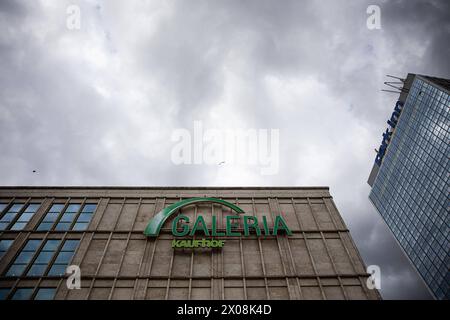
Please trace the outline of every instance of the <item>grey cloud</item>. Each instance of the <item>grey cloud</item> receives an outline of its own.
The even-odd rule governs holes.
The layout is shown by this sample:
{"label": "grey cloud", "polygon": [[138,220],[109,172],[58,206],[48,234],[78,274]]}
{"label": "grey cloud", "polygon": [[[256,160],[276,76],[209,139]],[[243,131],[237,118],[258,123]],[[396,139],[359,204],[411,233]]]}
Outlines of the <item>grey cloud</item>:
{"label": "grey cloud", "polygon": [[0,12],[5,15],[12,16],[23,16],[26,10],[26,7],[19,1],[7,0],[3,0],[5,1],[0,2]]}
{"label": "grey cloud", "polygon": [[[384,13],[385,25],[391,30],[392,43],[398,55],[405,59],[398,64],[403,68],[410,68],[411,72],[428,74],[429,73],[439,77],[448,77],[450,70],[450,65],[448,57],[450,53],[450,49],[448,45],[450,38],[450,3],[443,1],[410,1],[398,0],[391,3],[386,3],[381,7]],[[412,39],[424,49],[423,57],[416,59],[414,50],[408,50],[408,44],[411,40],[407,35],[413,35]]]}
{"label": "grey cloud", "polygon": [[69,2],[56,2],[52,8],[29,2],[0,1],[0,28],[8,31],[0,33],[0,173],[3,185],[209,185],[226,181],[219,167],[198,165],[174,166],[170,160],[170,135],[173,129],[183,127],[191,129],[195,119],[209,120],[212,107],[225,104],[226,110],[220,117],[236,119],[247,128],[280,128],[280,174],[273,176],[258,177],[258,169],[248,169],[250,178],[237,176],[234,185],[328,185],[366,263],[381,265],[383,278],[382,293],[384,298],[428,298],[428,293],[367,198],[369,190],[365,183],[374,159],[373,149],[379,143],[387,118],[393,107],[395,96],[380,92],[385,73],[405,76],[408,71],[445,77],[449,76],[449,4],[444,1],[387,1],[381,3],[382,30],[369,31],[366,27],[366,9],[370,1],[267,1],[181,1],[131,5],[118,1],[82,3],[82,30],[71,32],[65,28],[65,9]]}

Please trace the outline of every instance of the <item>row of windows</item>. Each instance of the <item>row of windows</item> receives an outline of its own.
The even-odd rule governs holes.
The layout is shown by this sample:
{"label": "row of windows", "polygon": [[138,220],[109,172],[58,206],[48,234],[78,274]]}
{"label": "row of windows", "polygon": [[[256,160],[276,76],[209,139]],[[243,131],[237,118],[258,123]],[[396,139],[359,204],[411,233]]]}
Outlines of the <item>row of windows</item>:
{"label": "row of windows", "polygon": [[[445,203],[446,197],[442,195],[439,195],[437,200],[433,198],[421,196],[418,189],[407,190],[399,190],[397,194],[391,198],[384,196],[381,198],[386,198],[390,206],[405,208],[405,209],[410,211],[409,215],[414,221],[418,218],[422,220],[422,216],[427,217],[433,221],[444,218],[444,213],[446,208]],[[391,188],[390,186],[386,186],[385,188],[387,196],[391,192],[395,192],[395,188]]]}
{"label": "row of windows", "polygon": [[54,204],[47,213],[37,229],[39,231],[48,231],[52,230],[59,231],[63,231],[74,230],[79,231],[86,230],[95,210],[96,206],[95,204],[85,204],[83,208],[80,212],[81,204],[70,204],[64,209],[64,204]]}
{"label": "row of windows", "polygon": [[[410,182],[414,180],[418,183],[422,182],[426,183],[428,182],[439,186],[440,184],[445,183],[444,173],[448,171],[444,165],[449,163],[443,159],[439,164],[437,159],[433,160],[434,158],[421,154],[416,154],[417,149],[414,154],[405,153],[403,149],[394,145],[392,145],[390,150],[397,153],[392,159],[388,157],[384,161],[389,168],[389,174],[396,173],[405,173],[402,178]],[[402,166],[398,168],[390,167],[402,158]],[[424,179],[419,179],[421,174]]]}
{"label": "row of windows", "polygon": [[[389,193],[395,192],[387,188],[385,193],[378,197],[376,203],[378,208],[383,208],[382,214],[389,223],[393,222],[397,222],[408,227],[410,224],[412,228],[420,229],[425,234],[432,232],[437,239],[448,239],[448,234],[444,218],[446,213],[446,209],[443,204],[436,204],[432,206],[428,203],[420,201],[417,205],[413,196],[407,195],[403,197],[394,196],[392,200],[389,197]],[[379,193],[375,192],[371,195],[378,195]]]}
{"label": "row of windows", "polygon": [[63,241],[59,239],[50,239],[45,241],[45,243],[40,239],[30,239],[23,248],[9,268],[6,273],[6,276],[61,276],[65,274],[66,268],[71,260],[79,243],[79,240],[67,240]]}
{"label": "row of windows", "polygon": [[[397,219],[386,218],[386,221],[393,226],[394,229],[399,229],[407,241],[406,243],[414,242],[420,240],[420,241],[424,240],[422,245],[424,250],[434,251],[438,253],[440,248],[448,248],[449,244],[449,236],[444,236],[443,231],[439,230],[438,227],[432,226],[428,228],[419,221],[409,222],[407,223],[401,222]],[[438,254],[442,260],[445,258],[445,253]],[[417,228],[416,224],[421,224],[421,226]]]}
{"label": "row of windows", "polygon": [[[387,193],[383,193],[380,199],[385,209],[391,211],[390,213],[386,213],[386,218],[399,218],[404,222],[412,221],[416,224],[426,226],[428,230],[433,226],[438,226],[441,231],[445,234],[447,234],[447,229],[445,229],[444,220],[447,212],[447,208],[444,204],[445,200],[440,203],[434,201],[436,200],[425,201],[425,199],[417,201],[415,200],[414,191],[412,195],[408,194],[400,195],[397,193],[389,199],[389,192],[392,192],[391,188],[386,188]],[[402,213],[407,211],[408,215],[403,215]]]}
{"label": "row of windows", "polygon": [[[442,232],[447,233],[447,230],[443,227],[447,209],[445,205],[445,199],[443,198],[441,203],[434,200],[422,198],[417,200],[415,196],[415,191],[410,194],[398,195],[398,193],[390,199],[389,194],[396,191],[394,189],[387,187],[385,192],[381,195],[380,200],[384,207],[392,212],[385,216],[398,217],[404,222],[411,221],[415,223],[419,221],[428,226],[435,225],[439,225]],[[392,213],[395,216],[391,216]]]}
{"label": "row of windows", "polygon": [[[433,164],[433,160],[441,166],[445,167],[445,163],[439,162],[439,159],[444,159],[448,150],[446,150],[446,142],[435,140],[435,135],[428,130],[423,128],[416,128],[417,131],[411,133],[409,129],[405,132],[397,131],[402,137],[399,141],[395,140],[389,144],[396,147],[401,151],[405,153],[405,156],[414,158],[419,156],[426,156],[428,157],[426,164]],[[425,160],[420,157],[417,159]],[[444,136],[443,140],[447,138]]]}
{"label": "row of windows", "polygon": [[8,299],[15,300],[53,300],[56,292],[56,288],[37,288],[35,291],[34,288],[16,288],[14,292],[10,293],[11,289],[7,288],[0,288],[0,300],[4,300]]}
{"label": "row of windows", "polygon": [[[414,168],[408,169],[408,161],[407,157],[404,161],[402,156],[402,163],[400,167],[399,166],[400,159],[397,156],[394,162],[388,156],[384,164],[385,164],[389,170],[386,174],[386,170],[382,170],[379,175],[380,178],[375,185],[375,189],[385,189],[388,194],[397,195],[403,193],[414,195],[414,201],[424,198],[427,202],[432,201],[438,201],[442,207],[446,199],[446,195],[444,191],[446,183],[444,180],[436,186],[436,179],[430,179],[435,176],[427,170],[418,171],[419,169],[415,163]],[[394,192],[387,191],[390,187],[387,183],[393,183],[391,191],[396,191]],[[388,179],[395,173],[395,179]],[[424,194],[423,189],[431,191]],[[430,205],[435,206],[436,202],[435,202]],[[430,192],[434,190],[436,192]]]}
{"label": "row of windows", "polygon": [[[427,94],[427,90],[421,89],[419,94],[417,94],[419,89],[413,88],[412,90],[413,94],[410,94],[408,98],[407,102],[415,108],[403,110],[410,116],[409,122],[403,125],[412,125],[416,120],[418,124],[429,123],[433,126],[437,125],[441,126],[446,132],[449,126],[443,122],[438,120],[445,118],[448,118],[449,112],[448,103],[432,98]],[[442,94],[448,97],[450,96],[445,93]]]}
{"label": "row of windows", "polygon": [[412,95],[416,97],[421,93],[428,98],[432,98],[433,99],[438,100],[444,104],[448,104],[450,101],[450,97],[447,93],[436,87],[422,80],[417,78],[414,82],[414,83],[410,91],[410,95]]}
{"label": "row of windows", "polygon": [[[403,167],[410,170],[418,168],[424,169],[431,169],[431,173],[435,172],[438,177],[443,179],[441,170],[445,170],[448,164],[445,160],[447,159],[446,155],[437,148],[428,144],[428,140],[417,136],[411,137],[403,136],[403,139],[398,142],[394,139],[390,146],[389,150],[395,153],[390,161],[388,157],[386,157],[387,162],[395,161],[400,158],[404,159]],[[417,146],[419,145],[423,145],[419,148]]]}
{"label": "row of windows", "polygon": [[[48,231],[52,230],[59,231],[67,231],[71,230],[78,231],[82,231],[86,230],[91,220],[96,208],[96,204],[89,203],[82,206],[81,204],[68,204],[67,206],[63,204],[53,204],[37,228],[38,231]],[[28,223],[40,207],[40,203],[31,203],[27,205],[23,203],[15,203],[9,206],[9,209],[7,203],[0,203],[0,231],[9,230],[18,231],[23,230]]]}
{"label": "row of windows", "polygon": [[[430,279],[433,279],[433,282],[443,282],[445,277],[448,276],[448,270],[445,263],[446,259],[448,259],[448,246],[446,247],[439,246],[435,241],[426,241],[420,236],[420,240],[414,240],[413,237],[403,235],[410,235],[410,228],[405,228],[405,225],[401,222],[397,223],[397,221],[391,222],[389,224],[391,230],[395,235],[401,245],[425,280],[430,286]],[[432,288],[435,293],[438,297],[443,298],[442,291],[437,292]],[[440,251],[437,255],[433,249]]]}
{"label": "row of windows", "polygon": [[[36,203],[32,203],[26,206],[24,210],[25,204],[23,203],[15,203],[1,216],[0,223],[0,230],[22,230],[25,226],[31,219],[38,209],[40,204]],[[0,203],[0,212],[4,210],[8,206],[4,203]]]}
{"label": "row of windows", "polygon": [[419,240],[423,242],[425,246],[430,246],[435,243],[437,244],[431,248],[438,250],[439,246],[444,248],[446,243],[448,244],[449,239],[449,235],[447,231],[446,226],[442,219],[436,217],[436,219],[431,219],[425,216],[417,217],[410,217],[407,215],[401,215],[405,208],[411,215],[412,211],[408,209],[408,205],[400,200],[399,204],[392,205],[388,205],[380,199],[376,198],[375,199],[372,193],[371,198],[378,208],[382,208],[382,215],[386,221],[399,235],[403,234],[407,239],[408,241]]}

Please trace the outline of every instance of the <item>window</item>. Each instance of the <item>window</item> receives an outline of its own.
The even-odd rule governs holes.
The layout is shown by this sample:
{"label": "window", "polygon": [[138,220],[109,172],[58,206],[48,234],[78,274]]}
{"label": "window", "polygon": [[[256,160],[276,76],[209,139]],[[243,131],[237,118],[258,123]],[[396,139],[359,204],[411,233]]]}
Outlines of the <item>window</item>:
{"label": "window", "polygon": [[25,246],[20,253],[16,258],[14,262],[10,267],[5,276],[21,276],[32,259],[35,253],[38,249],[42,241],[43,240],[29,240]]}
{"label": "window", "polygon": [[37,230],[44,231],[52,230],[53,226],[55,231],[67,231],[71,230],[80,231],[86,230],[92,218],[94,212],[96,208],[96,204],[85,204],[80,213],[81,204],[69,204],[64,211],[64,204],[54,204],[50,209],[40,224]]}
{"label": "window", "polygon": [[7,207],[8,204],[6,203],[0,203],[0,214],[1,214],[3,210]]}
{"label": "window", "polygon": [[14,240],[4,239],[2,240],[0,240],[0,260],[7,251],[12,244]]}
{"label": "window", "polygon": [[57,219],[64,207],[64,205],[62,204],[53,204],[52,206],[40,224],[37,230],[40,231],[50,231],[54,223]]}
{"label": "window", "polygon": [[86,204],[78,217],[76,222],[74,226],[73,225],[73,230],[81,231],[86,230],[92,218],[94,212],[96,208],[96,204]]}
{"label": "window", "polygon": [[[27,287],[25,288],[17,288],[10,299],[15,300],[53,300],[56,292],[56,287],[45,287],[39,288],[35,291],[34,288]],[[6,300],[11,290],[10,288],[0,288],[0,300]],[[36,292],[35,294],[32,293]]]}
{"label": "window", "polygon": [[55,261],[48,274],[50,276],[57,276],[64,275],[67,267],[73,256],[75,251],[78,246],[79,242],[79,240],[66,240],[57,257]]}
{"label": "window", "polygon": [[0,300],[6,300],[7,297],[9,293],[10,289],[8,288],[0,288]]}
{"label": "window", "polygon": [[39,288],[34,298],[34,300],[53,300],[55,295],[56,289],[57,288]]}
{"label": "window", "polygon": [[33,288],[17,288],[12,297],[12,300],[29,300],[31,297],[33,292]]}
{"label": "window", "polygon": [[[75,251],[79,244],[79,240],[66,239],[61,246],[61,240],[57,239],[48,239],[43,246],[41,246],[42,240],[29,240],[8,270],[6,276],[22,276],[29,266],[26,276],[60,276],[65,274],[66,268],[73,256]],[[50,265],[51,266],[49,271],[48,271]]]}
{"label": "window", "polygon": [[23,213],[22,213],[14,224],[11,228],[11,230],[22,230],[31,219],[37,211],[39,209],[40,205],[39,203],[32,203],[27,206],[27,207]]}
{"label": "window", "polygon": [[0,220],[0,230],[6,230],[11,223],[15,218],[22,208],[24,204],[21,204],[17,203],[15,204],[14,204],[6,211]]}
{"label": "window", "polygon": [[[0,230],[7,230],[9,229],[19,231],[17,230],[22,230],[31,219],[38,209],[40,205],[39,203],[30,203],[22,213],[22,209],[24,208],[24,203],[15,203],[5,213],[0,220]],[[0,204],[0,211],[6,207],[5,204]],[[12,225],[12,227],[9,226]]]}
{"label": "window", "polygon": [[47,240],[44,246],[41,250],[27,274],[27,276],[42,276],[45,272],[51,260],[61,241],[60,240],[50,239],[52,240]]}
{"label": "window", "polygon": [[66,209],[55,228],[55,230],[60,231],[66,231],[70,229],[72,223],[80,208],[80,204],[70,204]]}

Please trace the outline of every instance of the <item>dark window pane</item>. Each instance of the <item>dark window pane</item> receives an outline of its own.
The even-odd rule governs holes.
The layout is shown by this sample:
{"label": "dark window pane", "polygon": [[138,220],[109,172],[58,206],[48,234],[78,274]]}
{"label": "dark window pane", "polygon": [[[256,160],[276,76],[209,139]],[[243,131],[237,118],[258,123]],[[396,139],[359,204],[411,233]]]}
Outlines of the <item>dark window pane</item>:
{"label": "dark window pane", "polygon": [[6,223],[0,222],[0,230],[4,230],[8,227],[9,223],[9,222]]}
{"label": "dark window pane", "polygon": [[7,204],[5,203],[0,203],[0,213],[6,208]]}
{"label": "dark window pane", "polygon": [[61,252],[59,253],[57,258],[55,262],[56,263],[61,263],[68,264],[71,259],[73,255],[73,253],[72,251],[69,251],[65,252]]}
{"label": "dark window pane", "polygon": [[7,297],[9,293],[10,289],[8,288],[0,288],[0,300],[6,300]]}
{"label": "dark window pane", "polygon": [[63,246],[62,251],[75,251],[79,243],[79,240],[66,240]]}
{"label": "dark window pane", "polygon": [[61,240],[51,239],[53,240],[47,240],[43,248],[43,250],[48,251],[55,251],[59,245]]}
{"label": "dark window pane", "polygon": [[15,263],[24,263],[26,264],[30,262],[34,254],[34,252],[32,251],[22,251],[17,257],[15,261]]}
{"label": "dark window pane", "polygon": [[49,212],[61,212],[63,210],[64,206],[64,204],[55,204],[50,208]]}
{"label": "dark window pane", "polygon": [[1,240],[0,243],[0,251],[7,251],[11,245],[13,241],[14,240]]}
{"label": "dark window pane", "polygon": [[40,205],[41,204],[29,204],[25,211],[26,212],[33,212],[33,213],[37,211]]}
{"label": "dark window pane", "polygon": [[17,214],[18,213],[13,212],[9,212],[5,214],[0,221],[3,222],[10,222],[14,219]]}
{"label": "dark window pane", "polygon": [[27,223],[28,222],[16,222],[11,228],[11,230],[17,231],[18,230],[23,230],[25,227]]}
{"label": "dark window pane", "polygon": [[31,288],[20,288],[18,289],[17,289],[12,298],[12,300],[28,300],[30,299],[33,292],[33,289]]}
{"label": "dark window pane", "polygon": [[67,207],[66,212],[76,212],[74,213],[78,212],[79,208],[80,208],[80,204],[71,204]]}
{"label": "dark window pane", "polygon": [[59,213],[54,212],[50,212],[44,217],[43,222],[55,222],[57,219],[59,215]]}
{"label": "dark window pane", "polygon": [[90,221],[92,217],[92,213],[81,213],[77,220],[77,222],[90,222]]}
{"label": "dark window pane", "polygon": [[62,216],[60,221],[65,222],[72,222],[76,214],[74,213],[67,213],[67,212],[62,215],[64,216]]}
{"label": "dark window pane", "polygon": [[50,300],[54,299],[56,288],[40,288],[37,293],[34,299],[35,300]]}
{"label": "dark window pane", "polygon": [[71,223],[60,222],[60,224],[59,222],[55,228],[56,231],[65,231],[69,230]]}
{"label": "dark window pane", "polygon": [[48,264],[53,256],[54,254],[54,252],[42,251],[38,256],[35,261],[35,263],[46,264]]}
{"label": "dark window pane", "polygon": [[78,231],[83,231],[87,229],[88,225],[88,223],[84,223],[78,222],[74,225],[73,230]]}
{"label": "dark window pane", "polygon": [[19,222],[26,222],[30,221],[34,214],[34,212],[24,212],[18,219]]}
{"label": "dark window pane", "polygon": [[52,222],[48,223],[49,222],[44,222],[39,225],[37,230],[40,231],[49,231],[51,228],[53,224]]}
{"label": "dark window pane", "polygon": [[96,204],[86,204],[83,209],[82,212],[91,212],[91,213],[95,211],[96,207]]}
{"label": "dark window pane", "polygon": [[9,210],[7,211],[12,212],[19,212],[23,206],[23,204],[13,204]]}
{"label": "dark window pane", "polygon": [[54,264],[51,268],[48,274],[50,276],[60,276],[65,274],[65,271],[67,266],[65,265],[60,265]]}
{"label": "dark window pane", "polygon": [[36,251],[40,245],[42,240],[28,240],[27,244],[26,245],[23,250],[28,251]]}
{"label": "dark window pane", "polygon": [[22,275],[23,271],[25,270],[26,266],[25,264],[19,265],[13,264],[8,271],[6,275],[7,276],[18,276]]}
{"label": "dark window pane", "polygon": [[47,264],[34,264],[30,269],[27,274],[27,276],[40,276],[44,275],[44,273],[47,267]]}

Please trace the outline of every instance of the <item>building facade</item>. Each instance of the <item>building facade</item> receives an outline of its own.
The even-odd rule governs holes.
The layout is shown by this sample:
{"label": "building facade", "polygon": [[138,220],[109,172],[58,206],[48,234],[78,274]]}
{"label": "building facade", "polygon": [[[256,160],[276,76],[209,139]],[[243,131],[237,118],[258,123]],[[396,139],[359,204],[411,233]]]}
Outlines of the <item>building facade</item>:
{"label": "building facade", "polygon": [[[269,299],[380,299],[378,291],[368,289],[366,268],[335,205],[327,187],[229,188],[181,187],[0,187],[0,194],[0,260],[0,299]],[[201,232],[183,238],[223,240],[223,246],[214,248],[203,247],[189,248],[174,247],[175,232],[181,216],[192,223],[200,218],[217,233],[214,237]],[[232,209],[219,203],[200,202],[180,207],[160,225],[157,236],[149,237],[143,234],[150,221],[155,221],[166,208],[170,208],[181,200],[195,197],[201,198],[208,197],[224,200],[242,209],[242,219],[233,222],[233,230],[228,230],[229,215],[239,218]],[[75,273],[65,274],[67,266],[78,266],[80,271],[80,289],[74,288],[70,279]],[[278,215],[290,231],[267,235],[264,230],[274,229]],[[251,233],[246,234],[242,231],[250,228],[246,221],[264,221],[261,234],[256,233],[256,222]]]}
{"label": "building facade", "polygon": [[389,127],[383,135],[383,140],[377,155],[368,183],[372,187],[369,197],[376,208],[392,232],[405,253],[436,299],[450,299],[450,220],[449,216],[450,128],[450,80],[410,74],[404,81],[399,100],[388,123]]}

